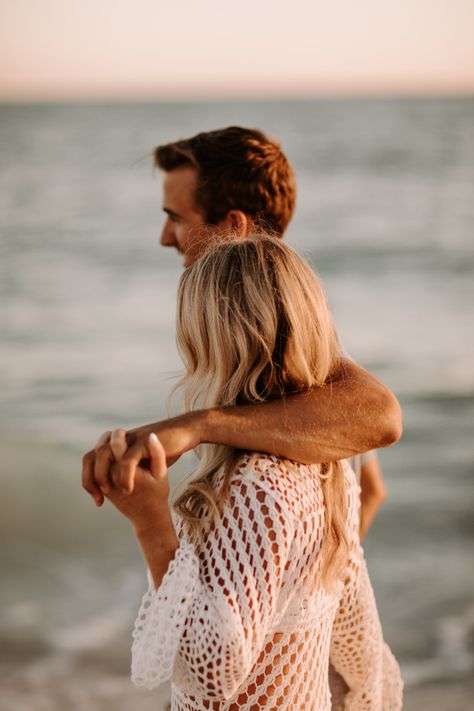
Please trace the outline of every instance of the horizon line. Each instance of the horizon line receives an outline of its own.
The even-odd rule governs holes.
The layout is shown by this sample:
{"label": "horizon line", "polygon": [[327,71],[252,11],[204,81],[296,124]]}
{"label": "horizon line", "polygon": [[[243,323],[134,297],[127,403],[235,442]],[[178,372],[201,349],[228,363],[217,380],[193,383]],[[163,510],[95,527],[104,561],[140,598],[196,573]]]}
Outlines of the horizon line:
{"label": "horizon line", "polygon": [[0,96],[0,106],[71,105],[141,104],[190,103],[250,103],[299,102],[325,100],[332,100],[411,99],[451,99],[474,98],[474,86],[470,87],[413,89],[415,88],[381,89],[321,91],[294,93],[285,92],[261,94],[257,96],[254,92],[246,93],[184,93],[169,93],[119,94],[101,95],[97,93],[66,96],[56,95],[34,96]]}

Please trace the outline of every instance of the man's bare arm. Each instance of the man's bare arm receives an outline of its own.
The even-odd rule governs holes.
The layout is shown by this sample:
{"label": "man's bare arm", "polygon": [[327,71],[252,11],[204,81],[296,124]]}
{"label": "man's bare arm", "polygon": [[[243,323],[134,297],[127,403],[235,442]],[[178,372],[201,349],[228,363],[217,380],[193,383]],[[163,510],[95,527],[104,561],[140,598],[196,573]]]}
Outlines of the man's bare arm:
{"label": "man's bare arm", "polygon": [[394,395],[374,377],[351,361],[345,360],[339,373],[330,384],[282,399],[254,405],[211,410],[203,413],[203,420],[201,441],[229,445],[239,448],[274,454],[305,463],[318,463],[338,460],[373,449],[389,446],[400,439],[402,427],[400,406]]}
{"label": "man's bare arm", "polygon": [[376,517],[386,497],[387,493],[379,461],[377,456],[373,456],[368,462],[362,464],[361,471],[361,496],[360,525],[359,532],[361,541],[364,540],[368,530]]}
{"label": "man's bare arm", "polygon": [[[205,442],[230,445],[237,448],[274,454],[305,463],[316,463],[338,460],[376,448],[386,447],[398,440],[401,435],[401,411],[395,396],[374,377],[351,361],[343,360],[340,371],[331,383],[311,391],[290,396],[284,399],[252,405],[247,405],[199,411],[137,428],[129,432],[128,439],[130,446],[120,463],[124,488],[132,491],[134,470],[146,450],[146,439],[152,431],[160,437],[170,464],[185,451]],[[99,504],[102,497],[99,487],[107,487],[110,466],[114,459],[109,447],[105,445],[96,452],[88,452],[83,459],[83,485]]]}

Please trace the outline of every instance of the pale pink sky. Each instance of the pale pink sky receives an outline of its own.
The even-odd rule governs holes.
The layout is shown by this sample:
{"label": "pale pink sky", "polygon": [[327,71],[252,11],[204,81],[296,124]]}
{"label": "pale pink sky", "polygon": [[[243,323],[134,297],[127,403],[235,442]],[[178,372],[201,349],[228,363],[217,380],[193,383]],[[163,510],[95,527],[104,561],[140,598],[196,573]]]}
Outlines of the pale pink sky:
{"label": "pale pink sky", "polygon": [[0,0],[0,101],[72,99],[133,99],[308,95],[321,93],[474,92],[474,0],[240,0],[234,3],[227,0],[121,0]]}

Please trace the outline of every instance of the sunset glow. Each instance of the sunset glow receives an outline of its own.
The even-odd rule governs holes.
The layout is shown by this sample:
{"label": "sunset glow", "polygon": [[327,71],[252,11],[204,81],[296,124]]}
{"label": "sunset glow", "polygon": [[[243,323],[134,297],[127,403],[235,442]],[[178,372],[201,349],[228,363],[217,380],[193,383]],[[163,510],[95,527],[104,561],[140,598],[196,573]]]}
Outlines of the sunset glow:
{"label": "sunset glow", "polygon": [[469,0],[415,0],[411,2],[336,0],[330,3],[296,0],[290,4],[281,0],[242,0],[238,6],[211,0],[178,0],[174,4],[147,0],[83,0],[77,3],[72,0],[11,0],[0,5],[0,101],[105,98],[142,99],[250,96],[302,96],[323,93],[461,93],[474,91],[474,4]]}

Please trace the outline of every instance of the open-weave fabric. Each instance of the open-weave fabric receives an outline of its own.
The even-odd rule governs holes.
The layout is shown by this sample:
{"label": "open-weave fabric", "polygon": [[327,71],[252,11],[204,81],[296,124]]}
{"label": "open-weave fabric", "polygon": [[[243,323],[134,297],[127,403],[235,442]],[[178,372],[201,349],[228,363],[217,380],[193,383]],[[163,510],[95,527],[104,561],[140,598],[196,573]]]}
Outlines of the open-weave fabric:
{"label": "open-weave fabric", "polygon": [[254,710],[329,711],[331,707],[328,679],[329,660],[350,687],[344,703],[347,710],[396,711],[401,708],[402,684],[397,663],[384,643],[374,597],[358,537],[359,490],[352,469],[344,464],[346,488],[349,503],[350,553],[345,579],[330,593],[321,585],[321,572],[325,509],[318,465],[301,465],[264,454],[244,454],[234,471],[228,502],[218,523],[208,532],[201,547],[190,545],[184,526],[177,521],[180,546],[159,588],[155,591],[151,578],[135,625],[132,652],[132,679],[136,685],[152,688],[171,678],[173,682],[172,705],[173,711],[221,711]]}

